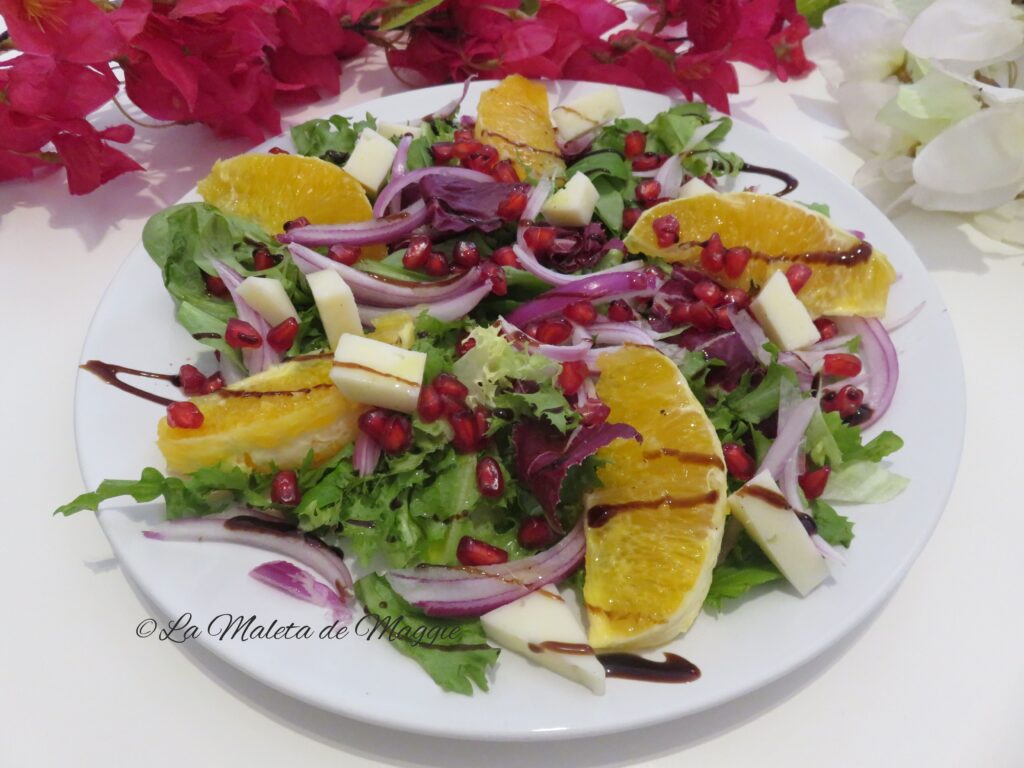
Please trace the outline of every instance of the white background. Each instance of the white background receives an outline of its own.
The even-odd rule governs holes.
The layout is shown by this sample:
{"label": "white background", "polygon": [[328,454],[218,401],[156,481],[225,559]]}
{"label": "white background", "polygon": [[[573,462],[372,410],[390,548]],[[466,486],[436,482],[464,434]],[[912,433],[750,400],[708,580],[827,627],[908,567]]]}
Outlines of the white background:
{"label": "white background", "polygon": [[[1024,762],[1024,672],[1020,586],[1024,576],[1021,429],[1024,425],[1024,255],[976,236],[958,217],[916,212],[895,219],[940,285],[960,338],[967,378],[968,418],[963,463],[948,509],[929,545],[896,594],[853,637],[802,670],[738,702],[670,724],[616,736],[538,745],[478,744],[409,736],[348,721],[290,700],[192,647],[135,638],[134,629],[150,609],[124,579],[93,516],[51,518],[52,509],[81,492],[72,428],[72,397],[78,357],[89,319],[120,262],[138,240],[145,218],[187,192],[217,158],[243,151],[243,143],[216,141],[205,128],[141,129],[131,150],[150,171],[123,177],[84,198],[69,197],[60,174],[37,182],[0,184],[0,336],[7,346],[0,369],[0,699],[0,766],[202,765],[401,766],[677,766],[681,764],[783,766],[1018,766]],[[737,117],[769,129],[848,180],[859,164],[819,75],[801,81],[745,86],[733,109]],[[346,67],[339,107],[402,88],[376,61]],[[288,115],[289,125],[324,105]]]}

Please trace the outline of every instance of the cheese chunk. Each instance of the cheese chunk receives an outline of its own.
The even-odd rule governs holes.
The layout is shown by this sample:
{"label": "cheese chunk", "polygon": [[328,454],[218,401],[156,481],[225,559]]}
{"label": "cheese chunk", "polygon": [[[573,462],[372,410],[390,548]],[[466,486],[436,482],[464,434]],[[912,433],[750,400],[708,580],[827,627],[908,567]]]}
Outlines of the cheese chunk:
{"label": "cheese chunk", "polygon": [[249,276],[245,279],[238,288],[238,295],[267,321],[273,328],[288,318],[293,317],[297,318],[298,314],[282,283],[277,278]]}
{"label": "cheese chunk", "polygon": [[345,332],[338,340],[331,377],[332,381],[347,398],[357,402],[409,413],[416,410],[425,369],[426,353],[402,349],[384,342]]}
{"label": "cheese chunk", "polygon": [[793,292],[783,271],[774,272],[751,304],[750,309],[763,328],[769,339],[783,351],[792,351],[811,345],[819,340],[820,335],[807,309]]}
{"label": "cheese chunk", "polygon": [[547,222],[555,226],[574,227],[583,227],[590,223],[599,195],[598,191],[590,179],[583,173],[575,173],[561,189],[553,194],[543,205],[542,212]]}
{"label": "cheese chunk", "polygon": [[343,169],[363,185],[369,192],[374,193],[378,190],[390,170],[397,148],[390,140],[370,128],[364,128],[359,137]]}
{"label": "cheese chunk", "polygon": [[480,619],[486,635],[496,643],[600,694],[605,691],[605,670],[587,643],[587,636],[580,619],[553,587],[547,586],[522,598],[482,615]]}
{"label": "cheese chunk", "polygon": [[339,337],[343,334],[362,335],[362,327],[355,298],[351,289],[340,275],[332,270],[322,270],[306,276],[312,294],[331,349],[336,349]]}
{"label": "cheese chunk", "polygon": [[716,190],[699,178],[695,177],[685,183],[680,189],[678,196],[679,199],[686,199],[708,194],[717,194]]}
{"label": "cheese chunk", "polygon": [[763,551],[801,595],[806,595],[829,576],[828,568],[796,513],[789,505],[768,471],[763,471],[731,495],[728,500],[732,512]]}
{"label": "cheese chunk", "polygon": [[607,88],[592,92],[557,107],[551,113],[556,126],[559,142],[568,142],[624,114],[624,108],[617,89],[613,88]]}
{"label": "cheese chunk", "polygon": [[385,138],[390,140],[395,138],[399,138],[404,135],[411,135],[414,139],[422,136],[424,130],[422,125],[418,126],[403,124],[383,122],[377,122],[377,132]]}

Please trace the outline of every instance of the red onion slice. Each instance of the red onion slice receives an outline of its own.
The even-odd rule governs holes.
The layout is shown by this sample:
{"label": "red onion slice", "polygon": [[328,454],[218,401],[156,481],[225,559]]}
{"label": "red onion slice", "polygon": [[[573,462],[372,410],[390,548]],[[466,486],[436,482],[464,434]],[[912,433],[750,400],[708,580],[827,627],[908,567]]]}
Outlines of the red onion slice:
{"label": "red onion slice", "polygon": [[431,616],[448,617],[463,617],[478,616],[521,598],[547,584],[559,582],[581,566],[585,553],[585,541],[582,517],[569,534],[549,549],[531,557],[499,565],[475,567],[452,567],[425,565],[416,568],[390,571],[386,576],[393,589],[406,600]]}
{"label": "red onion slice", "polygon": [[[397,147],[396,154],[393,160],[390,177],[391,182],[398,180],[406,174],[409,148],[413,138],[410,134],[404,134],[400,139]],[[387,209],[387,214],[396,214],[400,212],[401,204],[400,196],[396,196],[391,202]]]}
{"label": "red onion slice", "polygon": [[532,221],[536,219],[540,213],[543,205],[550,193],[553,187],[553,182],[550,177],[544,176],[537,184],[532,191],[528,198],[527,204],[521,217],[521,221]]}
{"label": "red onion slice", "polygon": [[[506,335],[518,346],[520,341],[525,344],[529,352],[539,354],[553,361],[562,363],[584,360],[588,351],[592,348],[593,344],[589,338],[583,338],[570,345],[560,345],[542,344],[529,337],[526,333],[503,317],[499,316],[498,321]],[[580,327],[574,324],[574,328]]]}
{"label": "red onion slice", "polygon": [[[287,244],[295,243],[315,247],[339,244],[359,246],[390,243],[407,237],[416,229],[426,223],[429,217],[429,211],[424,201],[420,200],[395,214],[356,223],[339,225],[310,225],[296,228],[277,236],[279,242]],[[406,174],[402,179],[406,179],[413,174]]]}
{"label": "red onion slice", "polygon": [[392,201],[400,200],[401,193],[406,187],[420,182],[425,176],[438,175],[461,178],[483,182],[494,182],[493,178],[481,172],[453,166],[430,166],[402,174],[399,178],[392,177],[391,181],[383,188],[376,198],[373,209],[374,217],[378,219],[384,217]]}
{"label": "red onion slice", "polygon": [[783,472],[787,463],[795,460],[803,442],[805,431],[819,405],[815,398],[806,398],[781,404],[778,415],[777,437],[761,462],[759,471],[769,470],[781,487]]}
{"label": "red onion slice", "polygon": [[655,176],[655,181],[659,182],[661,190],[661,197],[675,198],[678,197],[683,178],[683,172],[682,165],[678,156],[674,155],[668,158],[662,165]]}
{"label": "red onion slice", "polygon": [[859,352],[867,378],[863,388],[866,392],[865,402],[873,409],[871,415],[859,425],[866,428],[877,422],[887,411],[893,399],[899,377],[899,363],[896,350],[888,333],[880,321],[875,318],[839,318],[838,323],[843,332],[861,336],[861,343]]}
{"label": "red onion slice", "polygon": [[375,471],[383,449],[380,444],[366,433],[360,430],[355,441],[352,460],[353,466],[360,477],[370,476]]}
{"label": "red onion slice", "polygon": [[212,263],[234,302],[239,319],[250,324],[260,335],[262,342],[259,347],[242,349],[243,360],[249,375],[257,374],[281,362],[284,354],[274,350],[266,341],[267,335],[271,328],[269,323],[239,295],[238,290],[244,279],[238,272],[219,261],[213,259]]}
{"label": "red onion slice", "polygon": [[[406,307],[407,311],[414,316],[418,315],[420,311],[426,311],[428,315],[444,322],[449,322],[463,318],[477,306],[492,290],[491,284],[485,281],[476,287],[459,296],[434,301],[430,303],[419,304]],[[394,311],[390,308],[359,304],[358,309],[361,321],[365,323],[371,322],[382,315]]]}
{"label": "red onion slice", "polygon": [[579,277],[570,283],[557,287],[535,299],[519,306],[508,317],[509,321],[522,328],[531,322],[560,312],[571,303],[583,299],[594,301],[621,298],[650,297],[657,291],[664,279],[654,270],[645,270],[624,272],[607,272]]}
{"label": "red onion slice", "polygon": [[352,618],[351,608],[331,588],[319,581],[311,574],[287,561],[271,561],[256,567],[248,574],[254,579],[281,591],[297,599],[328,609],[332,619],[342,625],[348,624]]}
{"label": "red onion slice", "polygon": [[757,321],[745,310],[737,311],[733,305],[728,305],[727,314],[732,321],[733,327],[746,348],[757,361],[763,365],[767,365],[771,360],[771,356],[763,346],[770,341]]}
{"label": "red onion slice", "polygon": [[595,344],[599,346],[630,344],[654,347],[656,344],[651,334],[636,321],[629,322],[604,322],[593,325],[590,330],[595,340]]}

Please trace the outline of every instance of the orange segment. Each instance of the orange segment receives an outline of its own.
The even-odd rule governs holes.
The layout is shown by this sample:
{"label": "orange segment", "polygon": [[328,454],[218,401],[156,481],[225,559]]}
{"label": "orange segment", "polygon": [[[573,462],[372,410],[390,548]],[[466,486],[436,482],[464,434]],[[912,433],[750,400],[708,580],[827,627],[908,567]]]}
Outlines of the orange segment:
{"label": "orange segment", "polygon": [[[364,221],[372,218],[372,208],[362,186],[351,176],[334,164],[315,158],[293,155],[248,154],[216,162],[209,175],[198,184],[198,190],[205,201],[227,212],[255,220],[270,234],[281,233],[285,222],[304,216],[313,224],[342,224]],[[382,259],[387,252],[383,246],[363,247],[363,256]]]}
{"label": "orange segment", "polygon": [[547,90],[541,83],[533,82],[519,75],[510,75],[496,86],[482,93],[479,102],[475,131],[476,139],[496,147],[501,158],[512,160],[521,178],[564,175],[565,165],[556,141],[550,115]]}
{"label": "orange segment", "polygon": [[[861,244],[861,240],[835,226],[828,218],[801,205],[768,195],[740,192],[668,201],[647,209],[628,234],[624,241],[629,250],[672,262],[699,263],[700,244],[717,232],[726,247],[743,246],[751,249],[755,254],[741,275],[733,280],[720,273],[714,278],[727,286],[745,288],[763,285],[773,272],[786,269],[795,261],[804,261],[812,270],[812,276],[798,295],[813,316],[828,315],[884,316],[889,289],[897,274],[883,253],[873,249],[869,258],[847,264],[839,263],[828,254],[850,251]],[[659,247],[652,225],[655,218],[672,214],[680,222],[680,243],[666,248]]]}
{"label": "orange segment", "polygon": [[716,432],[675,364],[652,348],[631,347],[599,357],[598,394],[611,409],[609,421],[630,423],[642,435],[644,443],[621,439],[602,449],[597,456],[605,462],[599,471],[602,486],[587,496],[587,547],[584,595],[589,621],[589,643],[596,648],[646,648],[666,643],[690,627],[704,602],[719,551],[726,513],[726,483],[721,448]]}

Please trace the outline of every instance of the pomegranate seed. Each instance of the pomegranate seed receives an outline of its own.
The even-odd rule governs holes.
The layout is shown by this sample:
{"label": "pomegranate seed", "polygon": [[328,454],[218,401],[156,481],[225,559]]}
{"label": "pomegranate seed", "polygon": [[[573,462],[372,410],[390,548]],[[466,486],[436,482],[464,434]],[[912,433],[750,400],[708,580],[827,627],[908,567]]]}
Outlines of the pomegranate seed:
{"label": "pomegranate seed", "polygon": [[843,419],[851,418],[858,412],[863,402],[863,391],[851,385],[846,385],[837,392],[833,391],[827,391],[821,401],[821,407],[823,411],[828,412],[837,411]]}
{"label": "pomegranate seed", "polygon": [[389,411],[381,408],[376,408],[365,412],[360,416],[357,423],[360,430],[379,443],[383,442],[387,431],[389,416]]}
{"label": "pomegranate seed", "polygon": [[733,330],[733,322],[728,312],[727,306],[720,306],[714,310],[718,327],[723,330]]}
{"label": "pomegranate seed", "polygon": [[513,249],[512,246],[503,246],[494,251],[491,258],[494,263],[502,267],[519,267],[520,265]]}
{"label": "pomegranate seed", "polygon": [[693,292],[695,297],[709,306],[714,307],[721,303],[723,292],[720,286],[710,280],[701,281],[694,285]]}
{"label": "pomegranate seed", "polygon": [[293,229],[309,226],[311,222],[305,217],[298,217],[298,218],[285,222],[283,226],[284,231],[287,232]]}
{"label": "pomegranate seed", "polygon": [[718,233],[714,233],[707,242],[702,249],[700,257],[701,264],[704,270],[711,273],[716,273],[723,270],[725,263],[725,256],[726,250],[720,239]]}
{"label": "pomegranate seed", "polygon": [[661,194],[661,183],[653,179],[646,179],[637,184],[635,192],[636,199],[642,203],[657,199]]}
{"label": "pomegranate seed", "polygon": [[456,346],[456,352],[459,357],[464,355],[476,346],[476,340],[467,336],[459,341]]}
{"label": "pomegranate seed", "polygon": [[672,198],[664,197],[658,197],[651,200],[645,201],[642,206],[646,209],[648,209],[662,203],[667,202]]}
{"label": "pomegranate seed", "polygon": [[447,395],[461,401],[465,400],[469,392],[467,387],[452,374],[442,373],[437,376],[433,381],[432,386],[442,395]]}
{"label": "pomegranate seed", "polygon": [[410,241],[402,260],[405,268],[412,270],[419,270],[423,269],[432,250],[429,237],[422,235],[415,235],[410,238]]}
{"label": "pomegranate seed", "polygon": [[702,301],[698,301],[691,305],[689,320],[692,324],[700,330],[706,331],[715,330],[718,326],[718,320],[713,309],[707,304]]}
{"label": "pomegranate seed", "polygon": [[271,329],[267,335],[267,342],[271,348],[278,352],[284,352],[292,346],[299,330],[299,321],[294,317],[289,317]]}
{"label": "pomegranate seed", "polygon": [[826,376],[830,376],[836,378],[847,378],[856,376],[862,371],[862,364],[860,358],[855,355],[847,353],[832,353],[824,355],[823,372]]}
{"label": "pomegranate seed", "polygon": [[632,228],[643,212],[641,208],[635,207],[626,207],[623,212],[622,223],[622,229],[625,231]]}
{"label": "pomegranate seed", "polygon": [[821,340],[827,340],[835,337],[838,333],[838,328],[835,322],[827,318],[818,318],[814,323],[819,332]]}
{"label": "pomegranate seed", "polygon": [[185,401],[181,402],[173,402],[167,406],[166,414],[168,426],[173,428],[190,429],[196,429],[202,426],[204,419],[204,415],[194,403]]}
{"label": "pomegranate seed", "polygon": [[511,161],[506,159],[496,163],[490,171],[490,175],[499,182],[506,183],[518,183],[520,179]]}
{"label": "pomegranate seed", "polygon": [[403,414],[393,414],[387,421],[381,445],[384,451],[393,455],[405,452],[411,445],[413,436],[411,422],[408,417]]}
{"label": "pomegranate seed", "polygon": [[431,147],[431,152],[433,159],[435,165],[441,165],[446,164],[454,158],[454,142],[436,142]]}
{"label": "pomegranate seed", "polygon": [[628,302],[622,299],[618,299],[611,301],[608,307],[608,319],[615,322],[626,322],[634,319],[635,315]]}
{"label": "pomegranate seed", "polygon": [[746,308],[749,304],[750,300],[749,296],[745,290],[737,288],[726,291],[723,296],[722,303],[732,305],[738,310]]}
{"label": "pomegranate seed", "polygon": [[539,321],[532,321],[523,327],[523,330],[526,335],[535,339],[540,323]]}
{"label": "pomegranate seed", "polygon": [[633,158],[632,159],[632,167],[633,171],[643,172],[657,169],[663,164],[664,160],[663,156],[652,152],[645,152]]}
{"label": "pomegranate seed", "polygon": [[356,263],[361,258],[361,248],[342,244],[334,244],[328,251],[328,257],[337,262],[350,266]]}
{"label": "pomegranate seed", "polygon": [[474,131],[470,129],[459,129],[454,132],[454,140],[457,142],[474,142],[475,140]]}
{"label": "pomegranate seed", "polygon": [[503,495],[505,487],[504,477],[497,461],[488,455],[478,461],[476,468],[476,476],[477,486],[481,494],[486,497],[495,498]]}
{"label": "pomegranate seed", "polygon": [[228,320],[224,336],[226,343],[233,348],[237,349],[248,348],[256,348],[260,347],[262,343],[262,339],[260,335],[252,325],[237,318],[232,318]]}
{"label": "pomegranate seed", "polygon": [[207,291],[214,296],[220,298],[230,298],[230,293],[222,279],[216,276],[204,274],[203,277]]}
{"label": "pomegranate seed", "polygon": [[466,141],[456,140],[453,146],[453,154],[456,159],[463,160],[469,158],[471,154],[478,151],[483,145],[474,139]]}
{"label": "pomegranate seed", "polygon": [[812,274],[812,269],[805,264],[795,263],[787,269],[785,274],[790,286],[794,293],[799,293],[810,278]]}
{"label": "pomegranate seed", "polygon": [[820,497],[824,491],[832,469],[826,465],[816,470],[804,474],[798,477],[798,482],[807,500],[811,501]]}
{"label": "pomegranate seed", "polygon": [[672,305],[669,314],[669,321],[674,325],[685,325],[691,323],[691,318],[693,303],[681,301]]}
{"label": "pomegranate seed", "polygon": [[579,361],[571,361],[563,363],[557,381],[558,385],[567,396],[575,395],[581,388],[590,372],[585,362]]}
{"label": "pomegranate seed", "polygon": [[301,499],[301,494],[299,490],[297,476],[295,472],[291,470],[283,470],[276,473],[273,478],[270,491],[271,501],[276,504],[291,506],[297,505]]}
{"label": "pomegranate seed", "polygon": [[554,538],[554,533],[547,521],[541,516],[531,516],[523,520],[520,526],[517,537],[520,544],[526,549],[540,549],[550,544]]}
{"label": "pomegranate seed", "polygon": [[441,394],[442,407],[445,415],[449,415],[457,413],[466,409],[467,407],[466,402],[462,399],[445,394]]}
{"label": "pomegranate seed", "polygon": [[486,278],[490,281],[492,288],[492,293],[497,296],[504,296],[508,293],[507,281],[502,267],[498,264],[489,260],[482,265],[482,271]]}
{"label": "pomegranate seed", "polygon": [[626,136],[624,140],[624,154],[627,159],[632,159],[644,153],[646,145],[646,135],[640,131],[631,131]]}
{"label": "pomegranate seed", "polygon": [[490,412],[485,406],[477,406],[473,412],[476,430],[481,441],[486,441],[486,437],[490,427]]}
{"label": "pomegranate seed", "polygon": [[186,395],[191,396],[202,394],[207,381],[206,376],[193,365],[187,364],[181,366],[179,369],[178,377],[182,391]]}
{"label": "pomegranate seed", "polygon": [[610,408],[600,400],[592,399],[588,399],[580,410],[582,418],[582,425],[586,427],[593,427],[603,425],[610,414]]}
{"label": "pomegranate seed", "polygon": [[504,550],[468,536],[464,536],[458,543],[456,555],[459,563],[466,566],[480,566],[500,564],[508,561],[508,553]]}
{"label": "pomegranate seed", "polygon": [[589,301],[585,300],[581,300],[568,305],[563,310],[564,316],[571,321],[586,326],[591,324],[597,319],[597,312],[593,304]]}
{"label": "pomegranate seed", "polygon": [[428,255],[424,269],[427,274],[432,276],[439,277],[449,274],[451,270],[447,258],[443,253],[435,251],[431,251]]}
{"label": "pomegranate seed", "polygon": [[264,271],[273,268],[277,263],[274,257],[267,248],[262,246],[257,248],[253,251],[254,270],[258,271]]}
{"label": "pomegranate seed", "polygon": [[561,318],[551,318],[541,322],[535,335],[536,339],[543,344],[550,344],[554,345],[561,344],[569,339],[572,333],[572,327],[569,322]]}
{"label": "pomegranate seed", "polygon": [[417,406],[417,412],[422,422],[431,423],[440,418],[444,411],[444,406],[441,397],[435,388],[431,385],[426,385],[421,388]]}
{"label": "pomegranate seed", "polygon": [[470,268],[477,266],[480,262],[480,257],[479,250],[476,244],[471,241],[462,240],[458,242],[453,252],[453,259],[454,263],[461,267]]}
{"label": "pomegranate seed", "polygon": [[752,255],[750,249],[743,247],[736,247],[727,249],[724,255],[724,267],[726,276],[732,279],[739,278],[744,271]]}
{"label": "pomegranate seed", "polygon": [[470,453],[477,450],[479,439],[476,428],[476,420],[473,414],[468,410],[463,409],[449,415],[448,420],[454,432],[453,445],[456,451],[460,453]]}
{"label": "pomegranate seed", "polygon": [[507,221],[511,221],[518,220],[522,215],[528,202],[528,197],[523,191],[513,191],[498,205],[497,212],[498,216]]}
{"label": "pomegranate seed", "polygon": [[658,246],[664,248],[671,246],[679,241],[679,233],[680,227],[678,219],[672,213],[664,216],[656,218],[652,223],[652,227],[657,239]]}
{"label": "pomegranate seed", "polygon": [[210,394],[223,388],[225,384],[222,374],[220,372],[216,372],[207,378],[203,387],[202,394]]}
{"label": "pomegranate seed", "polygon": [[555,229],[551,227],[539,227],[531,226],[526,229],[524,233],[524,241],[529,248],[536,253],[543,253],[549,250],[554,243],[556,235]]}
{"label": "pomegranate seed", "polygon": [[729,474],[741,481],[745,482],[753,478],[756,468],[756,463],[747,451],[740,445],[736,443],[727,443],[722,445],[723,454]]}
{"label": "pomegranate seed", "polygon": [[282,154],[286,155],[290,154],[288,151],[280,147],[275,146],[268,150],[270,154]]}
{"label": "pomegranate seed", "polygon": [[463,165],[468,168],[483,173],[489,173],[497,163],[499,158],[497,150],[493,146],[487,145],[480,145],[478,149],[472,153],[463,161]]}

